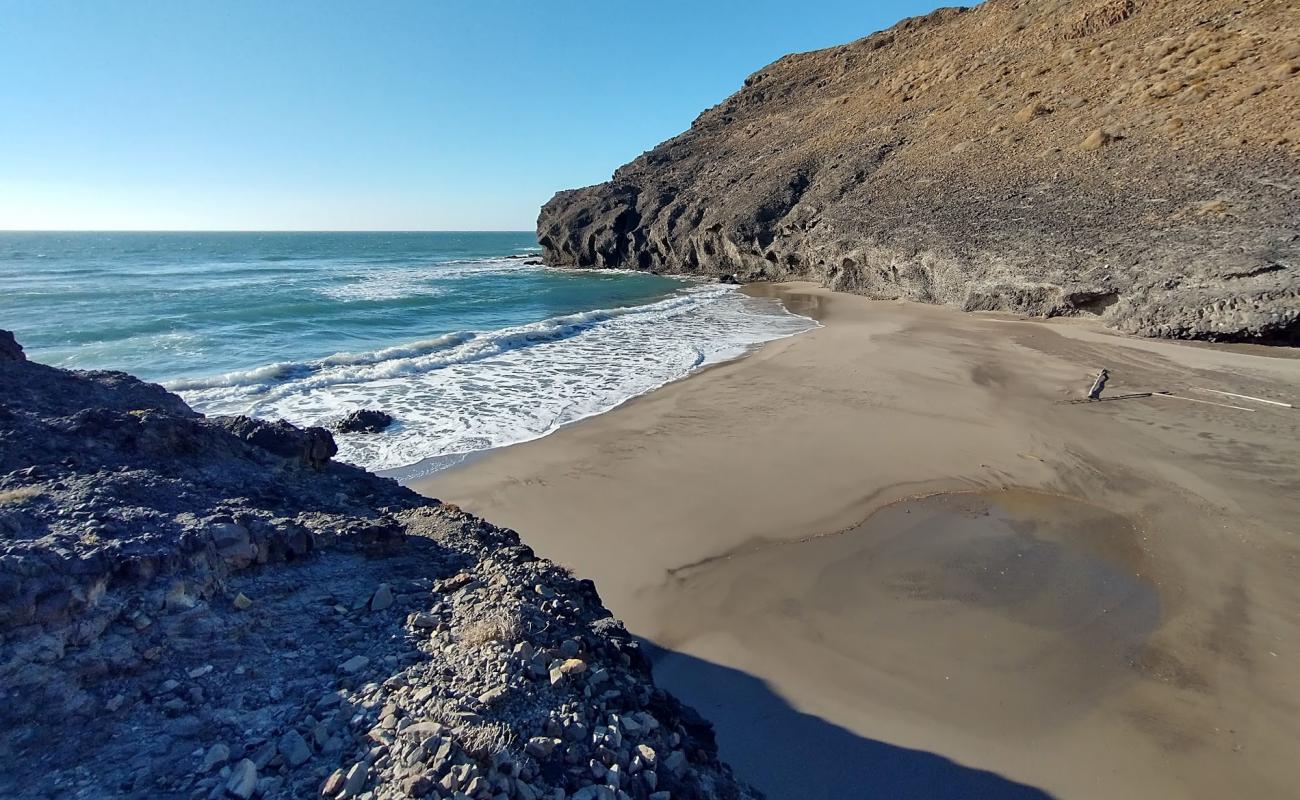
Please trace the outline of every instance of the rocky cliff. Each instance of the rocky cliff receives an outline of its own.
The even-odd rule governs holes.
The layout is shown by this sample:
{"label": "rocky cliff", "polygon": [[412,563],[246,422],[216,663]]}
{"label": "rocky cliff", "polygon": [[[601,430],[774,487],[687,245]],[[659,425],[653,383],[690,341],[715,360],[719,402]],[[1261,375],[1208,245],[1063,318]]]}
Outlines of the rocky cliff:
{"label": "rocky cliff", "polygon": [[605,800],[756,797],[717,760],[710,724],[655,686],[638,644],[603,607],[593,585],[534,555],[517,535],[331,458],[336,449],[328,431],[242,418],[203,418],[166,390],[117,372],[71,372],[29,362],[10,333],[0,330],[0,797],[135,798],[488,798]]}
{"label": "rocky cliff", "polygon": [[558,193],[542,210],[537,230],[548,264],[737,276],[743,280],[813,279],[839,290],[982,310],[1001,309],[1033,315],[1094,314],[1119,330],[1142,335],[1283,343],[1300,342],[1300,8],[1291,0],[992,0],[972,9],[943,9],[840,47],[785,57],[749,77],[740,91],[700,115],[691,128],[616,171],[609,183]]}

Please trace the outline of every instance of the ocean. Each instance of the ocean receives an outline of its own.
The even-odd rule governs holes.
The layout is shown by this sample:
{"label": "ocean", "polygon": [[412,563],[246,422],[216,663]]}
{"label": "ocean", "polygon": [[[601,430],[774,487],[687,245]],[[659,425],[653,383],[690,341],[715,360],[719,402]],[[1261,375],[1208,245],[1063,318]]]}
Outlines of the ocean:
{"label": "ocean", "polygon": [[540,437],[567,423],[597,414],[711,363],[737,357],[760,343],[806,331],[816,323],[788,312],[776,301],[746,297],[731,286],[641,273],[561,270],[526,262],[539,252],[532,232],[304,233],[0,233],[0,328],[12,329],[32,359],[66,368],[123,370],[173,389],[199,412],[286,419],[299,425],[329,425],[351,410],[377,407],[397,419],[383,434],[337,434],[341,459],[402,477],[414,477],[456,463],[472,453]]}

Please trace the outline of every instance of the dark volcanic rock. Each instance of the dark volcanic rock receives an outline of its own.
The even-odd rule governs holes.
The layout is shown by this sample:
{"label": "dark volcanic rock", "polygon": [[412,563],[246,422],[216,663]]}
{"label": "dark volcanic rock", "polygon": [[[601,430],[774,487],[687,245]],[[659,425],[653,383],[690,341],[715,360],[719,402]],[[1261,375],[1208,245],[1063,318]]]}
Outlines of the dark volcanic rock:
{"label": "dark volcanic rock", "polygon": [[283,458],[298,459],[311,466],[321,468],[339,451],[329,430],[319,427],[298,428],[282,420],[275,422],[241,416],[231,417],[214,417],[211,421],[246,442]]}
{"label": "dark volcanic rock", "polygon": [[558,193],[541,211],[537,232],[548,264],[722,275],[736,273],[741,280],[807,279],[867,296],[949,304],[968,310],[1008,310],[1032,315],[1093,314],[1119,330],[1143,335],[1294,344],[1300,336],[1300,129],[1300,18],[1284,0],[1173,2],[1166,0],[991,0],[971,10],[943,9],[841,47],[784,57],[749,77],[740,91],[700,115],[691,128],[616,171],[609,183]]}
{"label": "dark volcanic rock", "polygon": [[392,416],[380,410],[365,409],[352,412],[342,419],[334,428],[341,433],[378,433],[386,429],[393,421]]}
{"label": "dark volcanic rock", "polygon": [[0,361],[25,361],[26,359],[22,348],[16,341],[12,332],[4,330],[0,330]]}
{"label": "dark volcanic rock", "polygon": [[340,796],[609,797],[647,798],[659,790],[685,800],[757,798],[719,759],[709,724],[655,686],[640,646],[603,607],[593,585],[536,556],[515,534],[352,466],[328,460],[336,452],[329,432],[243,417],[205,419],[164,389],[117,372],[70,372],[14,358],[12,338],[3,335],[0,373],[0,797],[277,798]]}

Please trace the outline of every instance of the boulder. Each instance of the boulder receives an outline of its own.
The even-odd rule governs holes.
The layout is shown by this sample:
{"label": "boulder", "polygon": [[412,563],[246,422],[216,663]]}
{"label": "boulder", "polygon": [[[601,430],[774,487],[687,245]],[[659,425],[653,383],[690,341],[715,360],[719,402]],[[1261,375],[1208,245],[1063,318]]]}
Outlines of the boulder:
{"label": "boulder", "polygon": [[[1300,26],[1284,4],[1132,2],[1061,3],[1060,9],[1085,7],[1073,47],[1048,45],[1067,33],[1055,4],[1007,1],[936,10],[848,44],[783,57],[750,76],[735,94],[701,113],[689,128],[624,165],[606,183],[558,192],[540,211],[537,232],[547,265],[562,267],[631,269],[756,281],[807,280],[877,299],[898,299],[1035,316],[1094,316],[1112,328],[1137,335],[1293,345],[1300,341],[1300,195],[1294,191],[1300,145],[1286,91],[1300,66],[1255,55],[1265,37],[1293,41]],[[1231,214],[1195,213],[1213,194],[1232,198]],[[1110,28],[1112,16],[1092,10],[1126,8],[1125,21]],[[1176,103],[1178,123],[1166,123],[1173,111],[1151,106]]]}
{"label": "boulder", "polygon": [[13,333],[6,330],[0,330],[0,362],[9,361],[18,362],[27,361],[22,347],[17,342]]}
{"label": "boulder", "polygon": [[392,416],[380,410],[365,409],[351,412],[334,426],[334,430],[340,433],[378,433],[383,431],[394,421]]}
{"label": "boulder", "polygon": [[284,420],[271,421],[241,416],[231,417],[211,417],[210,421],[246,442],[282,458],[299,460],[317,469],[322,469],[339,450],[329,431],[321,427],[299,428]]}
{"label": "boulder", "polygon": [[256,767],[250,759],[243,759],[235,765],[225,785],[226,794],[240,800],[250,800],[254,793],[257,783],[258,776]]}
{"label": "boulder", "polygon": [[300,766],[312,757],[312,751],[304,738],[296,730],[290,729],[279,739],[277,747],[278,751],[288,764],[294,767]]}

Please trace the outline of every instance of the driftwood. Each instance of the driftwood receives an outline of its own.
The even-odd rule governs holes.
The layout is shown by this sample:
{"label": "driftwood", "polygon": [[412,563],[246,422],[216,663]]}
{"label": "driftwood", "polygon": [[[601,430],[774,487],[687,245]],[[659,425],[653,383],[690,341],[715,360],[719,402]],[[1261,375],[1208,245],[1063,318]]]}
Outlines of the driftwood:
{"label": "driftwood", "polygon": [[1132,393],[1101,398],[1094,400],[1090,398],[1084,398],[1061,401],[1057,403],[1073,404],[1077,404],[1101,402],[1109,402],[1133,399],[1147,398],[1152,396],[1153,392],[1142,392],[1138,393]]}
{"label": "driftwood", "polygon": [[1288,408],[1296,408],[1293,404],[1240,394],[1201,387],[1196,387],[1198,390],[1222,395]]}
{"label": "driftwood", "polygon": [[1253,413],[1256,409],[1248,408],[1210,401],[1176,395],[1166,392],[1155,392],[1152,396],[1169,398],[1210,405],[1249,412]]}

